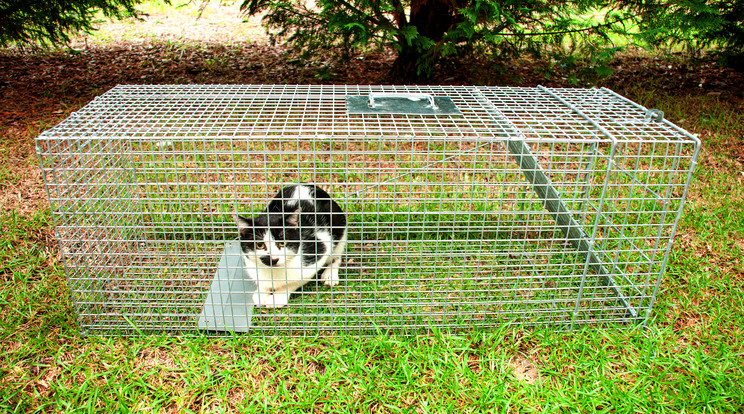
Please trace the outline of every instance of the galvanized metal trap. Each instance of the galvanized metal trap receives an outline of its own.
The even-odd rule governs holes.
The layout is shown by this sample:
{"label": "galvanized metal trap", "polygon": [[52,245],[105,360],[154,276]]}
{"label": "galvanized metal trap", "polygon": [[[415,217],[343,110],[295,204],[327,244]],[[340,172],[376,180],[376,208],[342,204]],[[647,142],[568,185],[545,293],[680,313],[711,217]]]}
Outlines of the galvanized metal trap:
{"label": "galvanized metal trap", "polygon": [[[36,140],[78,323],[84,332],[247,332],[310,334],[332,331],[372,334],[379,332],[418,333],[435,329],[458,331],[517,323],[572,326],[589,323],[642,323],[650,316],[700,147],[698,139],[667,121],[659,111],[650,111],[606,89],[355,86],[212,86],[119,86],[107,92]],[[338,286],[308,283],[281,309],[253,308],[250,298],[256,285],[245,278],[233,214],[256,215],[283,184],[300,182],[315,183],[333,196],[347,213],[349,239]]]}

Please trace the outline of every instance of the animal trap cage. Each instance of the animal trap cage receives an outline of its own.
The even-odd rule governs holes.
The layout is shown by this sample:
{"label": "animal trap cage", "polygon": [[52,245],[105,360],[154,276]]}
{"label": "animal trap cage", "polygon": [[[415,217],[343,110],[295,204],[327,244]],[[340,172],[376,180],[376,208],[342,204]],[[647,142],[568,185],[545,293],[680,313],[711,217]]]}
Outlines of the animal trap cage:
{"label": "animal trap cage", "polygon": [[[663,119],[660,111],[648,110],[607,89],[570,89],[438,86],[117,86],[37,138],[37,146],[78,325],[83,332],[246,332],[308,334],[337,331],[367,334],[378,332],[415,333],[437,329],[457,331],[515,323],[573,326],[590,323],[645,322],[650,314],[670,250],[700,145],[697,138]],[[348,240],[337,287],[311,282],[294,294],[284,309],[254,308],[250,299],[256,285],[245,276],[234,214],[253,216],[264,209],[277,190],[289,183],[314,183],[328,192],[347,214]]]}

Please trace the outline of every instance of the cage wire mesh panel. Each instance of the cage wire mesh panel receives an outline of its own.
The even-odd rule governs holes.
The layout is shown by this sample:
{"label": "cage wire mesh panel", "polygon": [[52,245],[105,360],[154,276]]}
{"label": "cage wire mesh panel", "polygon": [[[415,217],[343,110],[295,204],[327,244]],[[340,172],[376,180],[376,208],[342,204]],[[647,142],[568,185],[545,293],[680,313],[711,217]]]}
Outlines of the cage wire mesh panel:
{"label": "cage wire mesh panel", "polygon": [[[643,322],[648,318],[662,276],[698,152],[699,140],[665,120],[658,111],[650,111],[606,89],[549,89],[545,88],[346,86],[120,86],[110,90],[37,139],[37,147],[80,330],[132,333],[154,331],[251,331],[298,334],[337,331],[365,334],[383,332],[418,333],[436,328],[454,332],[513,323],[572,325],[613,322]],[[315,183],[337,201],[347,216],[348,242],[340,270],[340,284],[330,287],[311,281],[292,296],[287,307],[276,309],[254,307],[250,299],[255,286],[246,281],[234,214],[257,215],[284,184]],[[354,110],[349,97],[365,102],[372,94],[378,98],[365,110]],[[453,105],[441,113],[439,98],[447,98]],[[372,111],[377,104],[409,109]]]}

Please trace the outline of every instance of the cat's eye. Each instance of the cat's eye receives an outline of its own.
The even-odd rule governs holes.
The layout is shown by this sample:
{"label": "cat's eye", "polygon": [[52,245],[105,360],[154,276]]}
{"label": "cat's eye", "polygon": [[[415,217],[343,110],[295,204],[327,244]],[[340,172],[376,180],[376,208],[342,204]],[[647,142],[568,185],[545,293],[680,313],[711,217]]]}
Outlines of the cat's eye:
{"label": "cat's eye", "polygon": [[283,242],[279,242],[278,244],[277,242],[277,246],[280,248],[284,248],[286,244]]}
{"label": "cat's eye", "polygon": [[263,250],[265,248],[265,244],[263,242],[260,242],[256,243],[256,249],[259,250]]}

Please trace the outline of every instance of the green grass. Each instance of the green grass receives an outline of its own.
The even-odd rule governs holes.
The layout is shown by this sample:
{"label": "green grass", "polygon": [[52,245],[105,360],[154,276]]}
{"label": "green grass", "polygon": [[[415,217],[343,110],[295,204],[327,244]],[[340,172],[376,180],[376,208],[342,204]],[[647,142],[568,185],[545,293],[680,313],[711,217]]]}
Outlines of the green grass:
{"label": "green grass", "polygon": [[[569,332],[548,327],[505,326],[463,335],[432,334],[420,337],[377,336],[366,338],[342,335],[306,338],[243,336],[218,338],[158,336],[124,338],[82,337],[78,333],[62,267],[51,239],[51,214],[46,210],[22,214],[15,211],[0,212],[0,412],[228,412],[655,412],[741,412],[744,408],[744,350],[742,334],[744,301],[744,188],[736,151],[744,145],[740,112],[711,96],[680,98],[659,93],[644,96],[641,92],[633,98],[648,106],[665,109],[668,118],[701,135],[704,145],[648,330],[639,327],[587,326]],[[12,169],[1,167],[0,188],[18,183]]]}
{"label": "green grass", "polygon": [[8,412],[40,409],[47,411],[105,411],[115,407],[140,411],[157,411],[176,408],[196,412],[217,412],[224,410],[303,412],[399,412],[407,410],[429,412],[465,412],[502,411],[533,412],[577,411],[582,412],[735,412],[743,405],[740,385],[744,378],[739,360],[742,354],[726,344],[708,349],[696,346],[682,346],[664,338],[676,336],[671,329],[662,330],[652,338],[637,330],[617,331],[580,330],[569,333],[548,330],[526,331],[506,329],[468,336],[433,336],[416,338],[379,337],[362,340],[349,337],[302,339],[244,337],[231,339],[147,337],[132,339],[63,337],[62,344],[40,344],[4,352],[4,359],[12,368],[4,380],[11,385],[0,402]]}

